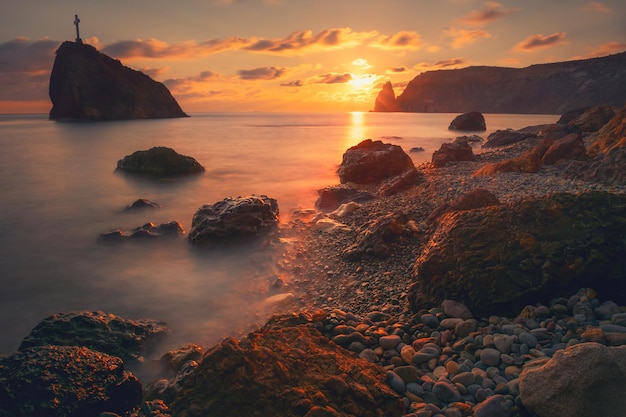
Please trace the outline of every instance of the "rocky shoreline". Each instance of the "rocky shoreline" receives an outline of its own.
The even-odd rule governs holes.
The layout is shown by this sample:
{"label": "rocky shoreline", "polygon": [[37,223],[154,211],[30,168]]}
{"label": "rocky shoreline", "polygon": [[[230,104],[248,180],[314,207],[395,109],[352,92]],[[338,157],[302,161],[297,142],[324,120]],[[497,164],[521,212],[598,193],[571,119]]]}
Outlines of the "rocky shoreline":
{"label": "rocky shoreline", "polygon": [[[453,417],[494,417],[611,416],[626,413],[626,401],[620,393],[626,389],[626,310],[620,249],[604,250],[613,245],[602,226],[621,231],[626,223],[626,183],[590,182],[572,174],[572,166],[582,161],[535,164],[529,173],[524,162],[542,149],[545,154],[548,125],[523,129],[524,140],[493,148],[479,146],[469,137],[458,142],[463,149],[472,146],[472,160],[453,160],[439,167],[429,162],[369,184],[343,184],[358,191],[358,199],[327,210],[298,212],[293,221],[280,227],[270,244],[282,250],[268,293],[268,308],[277,314],[245,338],[228,338],[212,348],[188,344],[166,354],[158,363],[143,363],[159,367],[159,377],[144,386],[126,369],[120,357],[139,358],[147,345],[168,333],[165,324],[147,321],[133,322],[99,312],[60,315],[42,321],[16,354],[0,356],[0,415],[31,416],[135,416],[274,415],[316,417],[356,416]],[[582,243],[570,236],[523,238],[514,267],[533,272],[533,261],[540,264],[546,285],[554,274],[571,283],[530,294],[532,301],[517,309],[517,292],[510,289],[512,315],[503,314],[504,306],[474,305],[444,296],[439,302],[419,306],[419,290],[438,285],[436,272],[429,276],[424,253],[439,251],[438,261],[451,249],[455,258],[462,259],[469,251],[485,258],[480,242],[462,241],[462,251],[446,243],[446,234],[463,213],[488,213],[490,217],[509,212],[511,230],[526,236],[525,223],[536,223],[534,215],[515,223],[520,209],[535,201],[546,201],[548,213],[556,212],[554,219],[572,219],[571,229],[578,234],[577,221],[598,236]],[[589,151],[605,140],[608,149],[624,149],[624,109],[612,120],[611,133],[597,129],[579,136]],[[563,194],[579,205],[610,200],[614,213],[580,211],[559,206]],[[500,275],[489,266],[480,276],[492,274],[494,281],[476,284],[482,296],[491,297]],[[476,174],[514,159],[523,172],[499,172],[489,175]],[[550,264],[565,250],[565,270],[552,271]],[[593,285],[574,288],[589,271],[595,275]],[[506,270],[506,282],[525,279],[518,270]],[[53,347],[69,337],[70,328],[73,348]],[[113,353],[107,351],[106,334],[112,334]],[[117,349],[127,345],[134,349],[126,356]],[[53,337],[55,327],[61,329],[61,339]],[[455,264],[443,274],[453,276]],[[578,199],[591,195],[590,203]],[[499,253],[499,263],[509,262]],[[460,271],[471,277],[471,268]],[[500,236],[504,248],[506,236]]]}

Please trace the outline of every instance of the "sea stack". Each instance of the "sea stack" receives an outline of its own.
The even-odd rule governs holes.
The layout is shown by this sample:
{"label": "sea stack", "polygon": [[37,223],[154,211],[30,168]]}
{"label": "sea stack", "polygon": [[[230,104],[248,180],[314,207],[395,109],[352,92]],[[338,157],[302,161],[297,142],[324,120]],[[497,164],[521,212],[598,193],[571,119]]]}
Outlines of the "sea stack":
{"label": "sea stack", "polygon": [[66,41],[58,48],[50,79],[49,94],[53,106],[48,117],[52,120],[85,120],[90,121],[132,119],[146,119],[187,117],[167,88],[161,83],[140,72],[124,66],[121,62],[99,52],[95,47],[79,42]]}

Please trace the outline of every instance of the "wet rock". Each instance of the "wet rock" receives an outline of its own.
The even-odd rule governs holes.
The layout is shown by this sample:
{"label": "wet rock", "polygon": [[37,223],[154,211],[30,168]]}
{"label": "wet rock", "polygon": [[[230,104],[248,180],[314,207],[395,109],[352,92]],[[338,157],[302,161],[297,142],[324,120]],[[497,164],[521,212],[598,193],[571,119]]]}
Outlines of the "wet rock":
{"label": "wet rock", "polygon": [[444,203],[432,212],[426,220],[427,223],[431,223],[445,213],[453,211],[464,210],[470,210],[492,206],[496,206],[501,204],[497,197],[491,192],[485,189],[479,188],[468,191],[457,199],[449,203]]}
{"label": "wet rock", "polygon": [[408,228],[409,218],[405,213],[390,213],[365,224],[358,232],[358,235],[355,243],[346,249],[342,254],[350,260],[356,260],[365,257],[384,258],[390,256],[390,245],[403,236],[411,236],[411,231],[409,226]]}
{"label": "wet rock", "polygon": [[140,210],[148,208],[161,208],[162,206],[157,203],[151,201],[146,199],[141,198],[128,205],[125,209],[125,211],[129,211]]}
{"label": "wet rock", "polygon": [[449,162],[470,161],[474,159],[473,151],[470,145],[466,142],[461,141],[459,142],[445,143],[441,145],[440,149],[434,152],[432,156],[432,162],[435,168],[440,168],[446,166]]}
{"label": "wet rock", "polygon": [[344,153],[341,165],[338,170],[339,177],[342,184],[348,183],[365,184],[374,183],[403,173],[410,168],[415,169],[411,159],[400,146],[384,143],[380,140],[374,141],[367,139],[357,145],[350,148]]}
{"label": "wet rock", "polygon": [[599,130],[615,116],[615,113],[611,107],[606,105],[590,108],[567,124],[570,126],[574,126],[585,132],[594,132]]}
{"label": "wet rock", "polygon": [[76,416],[95,417],[104,412],[124,415],[139,405],[142,399],[142,386],[134,375],[124,370],[124,364],[120,358],[91,350],[85,347],[67,346],[38,346],[24,349],[18,352],[0,356],[0,416],[37,417],[41,416],[58,417]]}
{"label": "wet rock", "polygon": [[113,314],[102,312],[79,311],[79,312],[58,313],[44,319],[36,325],[22,341],[19,347],[20,351],[33,347],[50,345],[65,346],[83,346],[93,350],[116,356],[127,362],[141,361],[143,357],[151,353],[170,331],[165,323],[147,319],[131,320],[122,318]]}
{"label": "wet rock", "polygon": [[276,200],[265,195],[253,196],[246,197],[227,198],[212,205],[204,205],[193,216],[191,229],[188,238],[191,243],[199,245],[219,245],[262,237],[277,230],[279,209]]}
{"label": "wet rock", "polygon": [[573,160],[581,160],[586,159],[586,149],[584,143],[580,134],[572,133],[554,141],[554,142],[545,152],[541,159],[542,164],[547,165],[552,165],[561,162]]}
{"label": "wet rock", "polygon": [[126,156],[117,162],[117,169],[125,172],[150,176],[159,178],[166,177],[174,177],[184,175],[198,174],[205,170],[203,166],[196,160],[192,157],[179,154],[173,149],[166,147],[154,147],[147,150],[137,151],[130,155]]}
{"label": "wet rock", "polygon": [[494,132],[489,135],[486,142],[481,146],[484,148],[492,148],[497,147],[506,146],[531,138],[535,138],[538,136],[535,134],[526,132],[522,132],[510,129],[505,130],[498,130]]}
{"label": "wet rock", "polygon": [[626,195],[599,192],[579,194],[557,194],[539,199],[523,201],[513,205],[490,207],[482,209],[447,213],[438,220],[435,233],[415,263],[414,280],[407,296],[415,312],[438,304],[449,297],[465,304],[476,314],[505,314],[518,312],[526,305],[542,302],[546,304],[560,292],[575,292],[577,288],[593,286],[601,294],[605,294],[618,303],[626,302],[626,294],[621,277],[626,276],[626,268],[622,261],[626,253],[626,246],[622,238],[626,231],[623,214],[626,210]]}
{"label": "wet rock", "polygon": [[542,417],[564,416],[579,417],[594,415],[626,415],[626,398],[623,394],[626,390],[626,346],[609,347],[596,343],[590,342],[575,345],[564,350],[557,351],[551,359],[544,359],[526,364],[521,374],[519,386],[521,399],[524,406]]}
{"label": "wet rock", "polygon": [[416,184],[419,180],[423,178],[423,175],[418,172],[414,167],[410,167],[410,168],[398,175],[386,180],[380,185],[378,193],[381,196],[389,196],[395,194],[412,186]]}
{"label": "wet rock", "polygon": [[106,242],[114,242],[128,240],[152,239],[162,237],[169,237],[183,235],[185,232],[183,227],[177,220],[157,225],[151,222],[127,231],[123,231],[120,229],[115,229],[111,231],[102,233],[100,235],[99,240]]}
{"label": "wet rock", "polygon": [[486,125],[484,117],[481,112],[470,112],[468,113],[464,113],[455,117],[450,124],[448,128],[450,130],[473,131],[486,131]]}
{"label": "wet rock", "polygon": [[[327,414],[331,408],[336,415],[351,415],[374,417],[382,413],[391,417],[404,415],[404,407],[400,399],[385,382],[387,375],[383,369],[341,348],[324,337],[316,330],[306,325],[300,325],[293,327],[265,328],[251,334],[241,342],[229,337],[207,352],[196,370],[180,383],[181,389],[169,406],[173,415],[217,415],[225,417],[247,415],[289,416],[298,415],[335,415]],[[319,407],[325,408],[323,414]]]}
{"label": "wet rock", "polygon": [[331,212],[337,209],[342,204],[351,202],[362,203],[369,201],[376,198],[375,195],[367,191],[356,189],[342,183],[341,185],[328,187],[318,190],[318,198],[315,203],[315,208],[320,211],[325,212]]}

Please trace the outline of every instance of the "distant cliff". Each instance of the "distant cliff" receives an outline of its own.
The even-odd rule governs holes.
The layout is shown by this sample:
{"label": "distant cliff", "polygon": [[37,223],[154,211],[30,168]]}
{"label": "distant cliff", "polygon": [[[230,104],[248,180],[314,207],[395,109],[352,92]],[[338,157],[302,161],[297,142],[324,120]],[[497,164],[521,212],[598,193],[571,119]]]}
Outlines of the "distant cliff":
{"label": "distant cliff", "polygon": [[100,53],[93,46],[67,41],[62,44],[57,51],[50,79],[49,95],[53,105],[49,116],[51,120],[104,120],[170,118],[187,116],[182,110],[167,88],[162,84],[153,80],[149,76],[124,66],[120,62]]}
{"label": "distant cliff", "polygon": [[572,109],[595,106],[605,104],[621,107],[626,104],[626,52],[605,57],[557,63],[533,65],[522,69],[499,67],[475,66],[462,69],[433,71],[423,73],[413,79],[395,100],[389,99],[395,95],[391,86],[384,86],[377,99],[374,111],[439,112],[461,113],[472,111],[493,113],[561,114]]}

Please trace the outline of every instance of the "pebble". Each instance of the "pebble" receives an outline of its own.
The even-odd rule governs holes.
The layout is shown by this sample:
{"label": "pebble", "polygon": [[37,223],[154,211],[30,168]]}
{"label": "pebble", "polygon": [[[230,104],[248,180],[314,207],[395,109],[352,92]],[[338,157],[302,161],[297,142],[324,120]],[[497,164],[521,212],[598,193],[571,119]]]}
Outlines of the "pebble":
{"label": "pebble", "polygon": [[379,340],[379,344],[382,348],[386,350],[389,349],[393,349],[400,344],[402,340],[400,336],[396,335],[391,335],[387,336],[382,336]]}
{"label": "pebble", "polygon": [[487,366],[495,366],[500,363],[501,353],[496,349],[490,348],[486,348],[481,351],[480,356],[480,360]]}

